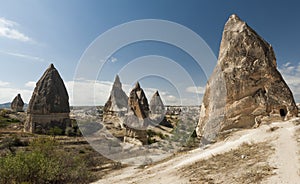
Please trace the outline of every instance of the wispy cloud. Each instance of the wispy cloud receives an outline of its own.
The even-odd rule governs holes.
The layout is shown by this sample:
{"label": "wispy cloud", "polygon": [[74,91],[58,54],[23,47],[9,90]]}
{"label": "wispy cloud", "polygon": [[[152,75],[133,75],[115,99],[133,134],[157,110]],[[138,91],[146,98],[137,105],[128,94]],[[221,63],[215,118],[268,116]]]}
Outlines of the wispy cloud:
{"label": "wispy cloud", "polygon": [[205,87],[199,86],[200,87],[193,86],[188,87],[186,88],[186,92],[198,94],[204,94],[205,90]]}
{"label": "wispy cloud", "polygon": [[[80,80],[76,81],[64,81],[69,95],[69,99],[70,105],[78,106],[91,105],[104,105],[108,99],[113,83],[109,81]],[[20,93],[24,101],[28,103],[32,94],[33,90],[36,85],[36,81],[30,81],[26,82],[22,88],[11,87],[9,82],[0,81],[0,103],[9,102],[14,98],[16,94]],[[196,105],[200,104],[200,103],[196,97],[190,98],[179,96],[163,90],[159,90],[161,98],[165,105]],[[157,89],[144,87],[145,93],[149,102]],[[127,95],[128,95],[133,86],[128,84],[123,84],[123,89]]]}
{"label": "wispy cloud", "polygon": [[35,85],[36,87],[36,82],[34,81],[30,81],[26,83],[25,84],[26,87],[34,89]]}
{"label": "wispy cloud", "polygon": [[22,97],[25,102],[28,102],[32,93],[32,91],[30,90],[19,88],[12,87],[10,82],[2,81],[0,81],[0,103],[2,103],[11,102],[16,95],[20,93]]}
{"label": "wispy cloud", "polygon": [[279,67],[279,71],[280,71],[284,79],[289,86],[292,91],[296,101],[299,102],[300,100],[300,63],[297,64],[299,65],[294,65],[289,62]]}
{"label": "wispy cloud", "polygon": [[23,33],[22,33],[15,28],[19,25],[19,24],[13,21],[6,19],[2,17],[2,19],[0,16],[0,37],[3,37],[20,41],[24,42],[33,41],[30,37],[27,36]]}
{"label": "wispy cloud", "polygon": [[0,80],[0,87],[5,87],[9,85],[10,83],[9,82],[5,82]]}
{"label": "wispy cloud", "polygon": [[25,54],[12,52],[2,51],[0,49],[0,53],[2,53],[8,55],[17,57],[25,59],[32,60],[40,62],[44,62],[46,61],[42,58],[38,57]]}

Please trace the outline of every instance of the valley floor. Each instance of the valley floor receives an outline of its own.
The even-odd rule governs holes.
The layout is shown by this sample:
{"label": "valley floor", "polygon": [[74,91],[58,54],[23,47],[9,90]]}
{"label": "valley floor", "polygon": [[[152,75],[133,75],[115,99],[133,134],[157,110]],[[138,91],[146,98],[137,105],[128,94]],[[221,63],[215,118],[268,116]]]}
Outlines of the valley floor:
{"label": "valley floor", "polygon": [[174,158],[144,168],[136,166],[130,166],[120,170],[114,171],[106,175],[100,180],[94,183],[97,184],[107,183],[130,184],[156,184],[175,183],[179,184],[194,183],[270,183],[296,183],[300,181],[299,169],[300,169],[299,161],[300,141],[299,119],[295,119],[285,122],[278,122],[267,125],[261,125],[259,128],[239,131],[236,132],[224,140],[204,148],[200,148],[184,153],[176,155]]}

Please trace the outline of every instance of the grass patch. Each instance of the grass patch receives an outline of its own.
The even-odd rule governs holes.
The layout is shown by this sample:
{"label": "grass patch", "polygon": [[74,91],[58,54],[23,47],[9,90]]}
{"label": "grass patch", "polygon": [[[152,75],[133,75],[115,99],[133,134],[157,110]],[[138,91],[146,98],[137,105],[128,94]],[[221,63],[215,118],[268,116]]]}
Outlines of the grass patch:
{"label": "grass patch", "polygon": [[21,122],[17,119],[10,118],[8,115],[9,111],[8,111],[4,109],[0,109],[0,128],[4,128],[8,126],[13,123],[18,123]]}
{"label": "grass patch", "polygon": [[19,123],[20,121],[16,119],[12,119],[7,117],[1,116],[0,117],[0,128],[4,128],[8,126],[13,123]]}
{"label": "grass patch", "polygon": [[190,183],[194,184],[203,183],[257,183],[262,181],[263,179],[273,175],[274,168],[270,166],[267,162],[268,159],[271,154],[274,153],[274,149],[266,142],[254,144],[243,144],[238,148],[222,154],[216,155],[208,159],[199,161],[192,165],[186,167],[180,170],[183,177],[189,178]]}

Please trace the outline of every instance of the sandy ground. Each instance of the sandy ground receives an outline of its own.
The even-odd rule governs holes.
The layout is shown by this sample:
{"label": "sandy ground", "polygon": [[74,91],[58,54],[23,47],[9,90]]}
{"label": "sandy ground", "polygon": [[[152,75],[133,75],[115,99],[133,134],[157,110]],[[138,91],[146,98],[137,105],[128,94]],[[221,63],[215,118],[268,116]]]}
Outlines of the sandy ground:
{"label": "sandy ground", "polygon": [[[221,154],[237,148],[244,143],[252,143],[269,141],[275,148],[275,154],[270,157],[269,164],[276,168],[274,176],[271,177],[262,183],[300,183],[300,178],[298,173],[299,167],[299,157],[297,153],[299,151],[296,140],[294,135],[295,131],[300,126],[295,126],[291,120],[287,122],[279,122],[268,125],[261,125],[258,129],[245,130],[237,132],[225,140],[209,146],[205,149],[199,148],[183,154],[175,156],[175,157],[167,161],[145,168],[140,168],[136,166],[131,166],[111,173],[107,175],[102,179],[94,183],[97,184],[160,184],[171,183],[182,184],[189,183],[189,178],[182,177],[179,169],[192,164],[203,159],[209,159],[212,155]],[[270,131],[270,127],[279,127],[275,131]]]}
{"label": "sandy ground", "polygon": [[292,123],[283,123],[285,124],[276,123],[279,128],[277,133],[279,136],[276,142],[274,143],[276,151],[274,156],[273,157],[270,161],[270,162],[274,167],[278,168],[275,175],[267,180],[265,183],[280,184],[295,183],[300,183],[300,176],[298,172],[300,168],[299,161],[299,157],[298,153],[299,149],[297,145],[297,142],[294,135],[296,128]]}

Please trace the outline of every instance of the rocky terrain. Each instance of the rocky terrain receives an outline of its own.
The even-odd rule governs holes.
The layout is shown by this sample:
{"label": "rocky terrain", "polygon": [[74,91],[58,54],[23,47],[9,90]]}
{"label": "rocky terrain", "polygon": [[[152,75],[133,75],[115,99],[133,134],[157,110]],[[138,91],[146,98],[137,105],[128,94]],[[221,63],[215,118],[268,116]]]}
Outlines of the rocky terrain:
{"label": "rocky terrain", "polygon": [[[126,140],[126,129],[120,126],[120,118],[111,116],[109,121],[101,121],[101,117],[105,117],[102,113],[103,107],[73,107],[71,113],[71,117],[77,119],[80,129],[86,137],[89,142],[101,153],[109,157],[109,158],[113,157],[123,163],[139,165],[159,161],[172,154],[181,151],[191,149],[197,146],[195,139],[192,134],[198,119],[199,107],[175,107],[182,109],[181,114],[177,115],[172,114],[166,115],[166,119],[169,124],[165,125],[148,126],[145,130],[147,137],[147,144],[139,144],[136,142]],[[108,144],[113,148],[106,148]],[[122,151],[122,156],[118,155],[120,151]],[[115,152],[111,151],[116,148]]]}
{"label": "rocky terrain", "polygon": [[[299,110],[294,100],[293,95],[277,69],[276,58],[272,47],[251,28],[236,15],[232,15],[225,25],[222,38],[217,66],[207,84],[201,106],[165,106],[158,91],[152,97],[149,105],[146,95],[138,81],[127,97],[123,89],[119,76],[116,76],[109,98],[104,106],[90,107],[69,107],[69,98],[63,81],[55,67],[51,64],[36,85],[26,113],[22,112],[24,103],[19,94],[11,104],[11,109],[0,109],[0,182],[7,183],[65,183],[85,183],[97,181],[93,183],[137,183],[145,184],[160,183],[195,183],[298,183],[300,179],[299,147],[300,143],[300,125]],[[46,177],[31,177],[41,174]],[[17,172],[23,178],[15,177]]]}
{"label": "rocky terrain", "polygon": [[300,167],[299,156],[298,154],[300,150],[299,146],[300,118],[294,118],[284,122],[280,121],[262,125],[255,129],[249,129],[231,132],[230,136],[218,141],[217,143],[207,145],[190,151],[178,153],[161,162],[148,165],[144,167],[132,166],[111,173],[94,183],[113,183],[128,184],[132,183],[141,184],[149,184],[156,183],[160,184],[167,183],[176,183],[180,184],[185,183],[226,183],[230,184],[235,183],[297,183],[300,179],[299,171]]}
{"label": "rocky terrain", "polygon": [[[218,63],[210,79],[207,84],[200,113],[200,118],[194,133],[202,142],[196,143],[200,148],[185,152],[176,151],[171,155],[166,156],[164,160],[157,162],[147,162],[142,167],[133,166],[111,173],[95,183],[141,183],[145,184],[156,183],[257,183],[296,183],[300,180],[299,169],[299,143],[297,134],[300,129],[299,125],[300,119],[296,117],[299,113],[292,94],[289,88],[278,71],[274,52],[271,46],[252,29],[236,15],[231,15],[225,26],[221,43]],[[176,124],[171,134],[169,134],[170,139],[165,139],[159,142],[161,145],[164,141],[169,145],[168,149],[173,151],[174,147],[178,148],[177,141],[184,137],[181,131],[193,132],[194,126],[187,130],[186,124],[190,116],[182,116]],[[176,113],[182,114],[186,111],[182,106],[179,111],[171,107],[166,107],[167,114],[171,112],[170,117]],[[183,129],[180,125],[181,120],[185,125]]]}

